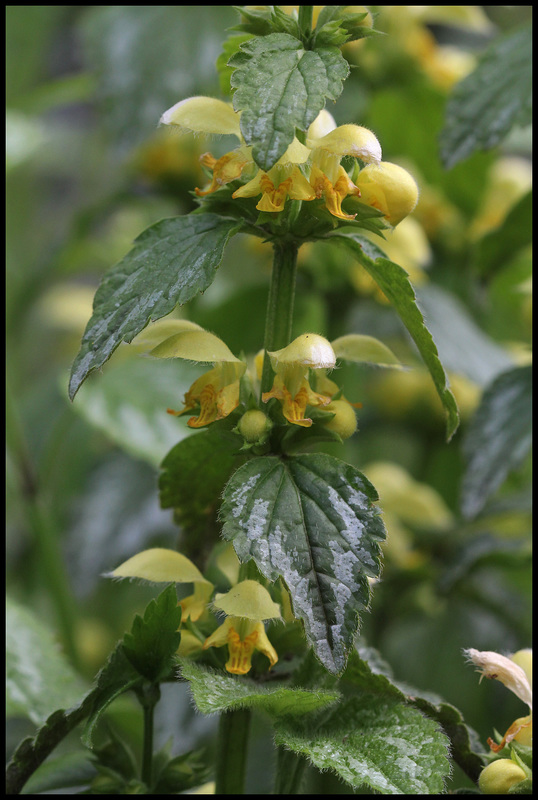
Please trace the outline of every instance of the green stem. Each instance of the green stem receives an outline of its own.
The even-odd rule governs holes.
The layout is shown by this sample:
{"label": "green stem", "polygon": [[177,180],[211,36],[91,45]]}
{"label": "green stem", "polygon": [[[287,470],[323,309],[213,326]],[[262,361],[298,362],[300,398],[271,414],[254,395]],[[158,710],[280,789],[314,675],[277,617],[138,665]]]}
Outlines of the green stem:
{"label": "green stem", "polygon": [[298,21],[300,30],[305,40],[309,40],[312,29],[313,10],[313,6],[299,6],[298,11]]}
{"label": "green stem", "polygon": [[221,714],[219,722],[218,747],[216,765],[216,779],[215,794],[244,794],[245,774],[246,770],[248,743],[248,738],[251,715],[250,710],[240,709]]}
{"label": "green stem", "polygon": [[263,367],[261,386],[261,393],[271,390],[272,385],[272,377],[273,373],[267,351],[278,350],[288,345],[291,339],[297,265],[298,244],[285,238],[274,242],[273,268],[267,306],[264,347],[266,352]]}
{"label": "green stem", "polygon": [[138,697],[143,709],[144,718],[143,721],[143,749],[141,773],[141,779],[149,789],[152,783],[153,754],[154,711],[155,707],[160,697],[160,689],[158,684],[152,684],[142,688],[137,693]]}
{"label": "green stem", "polygon": [[275,778],[275,789],[274,794],[298,794],[301,780],[304,774],[307,763],[305,759],[293,752],[278,748],[277,761],[277,768]]}

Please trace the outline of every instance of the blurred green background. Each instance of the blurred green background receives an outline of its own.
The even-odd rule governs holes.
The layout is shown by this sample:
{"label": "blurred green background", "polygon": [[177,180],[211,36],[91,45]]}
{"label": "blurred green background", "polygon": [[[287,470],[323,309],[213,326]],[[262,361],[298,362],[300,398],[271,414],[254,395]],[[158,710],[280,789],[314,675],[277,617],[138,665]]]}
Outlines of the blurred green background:
{"label": "blurred green background", "polygon": [[[183,421],[166,415],[166,407],[179,408],[183,394],[200,370],[193,366],[132,359],[121,348],[99,374],[92,375],[72,404],[67,400],[67,379],[101,276],[127,252],[136,236],[155,221],[194,209],[192,189],[205,181],[197,162],[201,153],[223,154],[233,142],[176,136],[157,128],[161,113],[182,98],[197,94],[225,97],[214,65],[237,14],[231,6],[7,6],[7,587],[9,597],[55,636],[84,682],[90,681],[115,642],[156,592],[150,587],[112,583],[101,576],[145,546],[176,547],[181,534],[158,504],[158,466],[168,449],[190,432]],[[497,37],[531,21],[531,6],[411,7],[381,6],[375,26],[388,33],[344,48],[353,68],[340,99],[330,110],[338,123],[355,122],[373,129],[383,146],[383,158],[409,168],[422,189],[417,211],[388,237],[387,254],[408,270],[461,408],[462,426],[449,445],[444,441],[444,420],[434,389],[396,315],[358,266],[324,244],[302,247],[294,333],[312,330],[331,339],[351,331],[380,337],[413,369],[403,373],[343,366],[337,375],[349,400],[361,403],[358,434],[344,445],[326,449],[363,470],[379,491],[389,533],[384,575],[361,627],[365,643],[378,648],[399,679],[438,693],[459,708],[484,744],[494,727],[503,732],[524,709],[501,685],[481,684],[460,653],[463,647],[511,652],[530,645],[530,462],[524,452],[500,487],[470,519],[461,514],[462,483],[466,471],[465,437],[483,393],[502,372],[531,362],[530,230],[523,203],[530,190],[531,130],[516,128],[497,150],[473,155],[447,172],[440,164],[438,140],[451,90],[475,65],[477,56]],[[271,249],[240,236],[231,243],[213,286],[180,312],[221,336],[235,353],[254,353],[261,348]],[[158,744],[172,737],[174,753],[211,739],[215,721],[194,716],[184,687],[166,686],[158,717]],[[23,703],[10,708],[7,754],[37,723]],[[109,713],[137,745],[141,730],[137,711],[126,696]],[[257,722],[250,780],[260,794],[260,772],[269,733]],[[489,237],[507,223],[512,218],[508,246],[497,259],[484,257]],[[327,777],[312,773],[308,787],[314,793],[347,791]]]}

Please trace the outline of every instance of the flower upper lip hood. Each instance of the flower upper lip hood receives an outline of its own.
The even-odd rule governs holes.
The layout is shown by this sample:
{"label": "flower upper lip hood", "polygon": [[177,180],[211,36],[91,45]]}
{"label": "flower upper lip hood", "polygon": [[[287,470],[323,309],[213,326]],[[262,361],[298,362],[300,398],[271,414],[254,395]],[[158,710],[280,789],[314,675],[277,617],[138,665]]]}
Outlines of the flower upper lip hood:
{"label": "flower upper lip hood", "polygon": [[510,726],[498,744],[488,737],[488,743],[492,751],[496,753],[503,749],[505,745],[514,740],[522,744],[532,746],[532,649],[523,649],[508,657],[492,651],[479,651],[471,648],[463,651],[465,656],[470,660],[485,677],[500,681],[528,706],[530,712],[529,716],[517,718]]}
{"label": "flower upper lip hood", "polygon": [[499,680],[528,706],[532,712],[532,687],[525,670],[510,658],[493,651],[481,651],[471,648],[464,651],[465,656],[476,666],[483,676]]}

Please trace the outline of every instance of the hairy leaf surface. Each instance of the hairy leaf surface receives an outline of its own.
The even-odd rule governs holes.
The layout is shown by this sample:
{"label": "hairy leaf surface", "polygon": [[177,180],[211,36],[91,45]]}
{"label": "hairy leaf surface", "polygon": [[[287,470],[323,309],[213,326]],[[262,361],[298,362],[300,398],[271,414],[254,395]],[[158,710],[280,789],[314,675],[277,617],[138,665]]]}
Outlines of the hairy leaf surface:
{"label": "hairy leaf surface", "polygon": [[134,248],[104,277],[94,299],[93,313],[84,333],[80,351],[72,367],[69,390],[71,400],[89,373],[104,364],[122,341],[130,342],[150,321],[154,321],[171,312],[177,304],[184,304],[212,283],[229,237],[239,230],[240,223],[208,213],[195,214],[182,217],[166,219],[151,226],[136,238]]}
{"label": "hairy leaf surface", "polygon": [[307,637],[323,665],[334,674],[342,671],[359,625],[359,612],[368,607],[370,596],[368,577],[379,575],[380,542],[385,538],[385,530],[375,503],[378,497],[374,488],[358,470],[328,455],[311,454],[282,460],[276,457],[255,458],[237,470],[225,488],[221,512],[224,538],[231,540],[241,561],[254,559],[261,572],[272,582],[282,575],[291,594],[295,615],[303,620]]}
{"label": "hairy leaf surface", "polygon": [[301,41],[286,33],[275,33],[258,38],[250,39],[241,46],[240,52],[233,56],[228,65],[236,68],[231,78],[231,84],[234,89],[234,109],[242,112],[240,125],[243,136],[247,144],[253,146],[253,158],[260,168],[267,171],[282,157],[295,136],[295,128],[305,131],[324,107],[327,98],[337,100],[342,90],[342,84],[349,72],[349,66],[336,47],[323,47],[316,50],[304,50]]}
{"label": "hairy leaf surface", "polygon": [[241,679],[200,666],[191,661],[183,660],[181,667],[181,674],[189,683],[197,709],[205,714],[220,713],[240,708],[256,708],[265,712],[274,718],[285,718],[289,716],[301,716],[306,713],[319,710],[336,701],[339,697],[339,693],[322,690],[310,690],[293,687],[276,686],[270,687],[262,686],[246,678]]}

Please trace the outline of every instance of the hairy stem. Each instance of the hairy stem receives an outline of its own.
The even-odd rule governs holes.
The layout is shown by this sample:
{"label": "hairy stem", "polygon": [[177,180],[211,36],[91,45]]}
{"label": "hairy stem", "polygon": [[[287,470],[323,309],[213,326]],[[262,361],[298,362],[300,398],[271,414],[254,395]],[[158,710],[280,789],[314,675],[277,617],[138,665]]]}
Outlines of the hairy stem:
{"label": "hairy stem", "polygon": [[216,765],[216,781],[215,794],[243,794],[244,790],[248,745],[248,741],[251,713],[249,709],[240,709],[221,714],[219,722],[218,747]]}
{"label": "hairy stem", "polygon": [[296,242],[286,239],[274,242],[273,268],[267,306],[264,344],[265,354],[261,384],[261,393],[270,391],[272,384],[272,370],[267,351],[272,351],[280,349],[288,345],[291,338],[295,292],[298,246]]}

